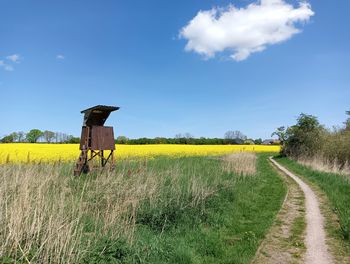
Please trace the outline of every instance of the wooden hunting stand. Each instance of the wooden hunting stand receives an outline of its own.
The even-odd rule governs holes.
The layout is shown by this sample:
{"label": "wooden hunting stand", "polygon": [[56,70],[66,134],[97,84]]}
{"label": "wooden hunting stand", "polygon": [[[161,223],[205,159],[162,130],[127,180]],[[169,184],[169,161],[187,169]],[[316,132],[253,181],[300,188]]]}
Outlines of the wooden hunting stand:
{"label": "wooden hunting stand", "polygon": [[[109,161],[112,169],[114,168],[114,155],[115,145],[113,127],[108,127],[104,126],[104,124],[111,112],[115,111],[119,109],[119,107],[99,105],[87,109],[80,112],[84,114],[84,120],[81,134],[80,147],[81,153],[77,162],[75,166],[74,173],[75,176],[79,176],[82,172],[86,173],[90,172],[93,168],[93,159],[96,157],[100,157],[100,163],[103,168]],[[110,151],[106,159],[104,156],[104,151]]]}

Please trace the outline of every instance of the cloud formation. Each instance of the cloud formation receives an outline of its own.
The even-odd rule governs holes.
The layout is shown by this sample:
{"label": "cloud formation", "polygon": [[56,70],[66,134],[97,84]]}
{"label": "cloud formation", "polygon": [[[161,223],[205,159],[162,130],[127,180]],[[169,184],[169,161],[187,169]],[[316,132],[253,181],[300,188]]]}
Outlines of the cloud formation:
{"label": "cloud formation", "polygon": [[2,68],[7,71],[13,71],[14,69],[12,65],[6,63],[4,60],[0,60],[0,68]]}
{"label": "cloud formation", "polygon": [[261,0],[242,8],[237,8],[231,4],[225,8],[215,8],[205,11],[199,11],[195,17],[184,27],[180,31],[180,38],[187,39],[185,51],[193,51],[204,56],[206,58],[214,58],[215,54],[227,50],[233,53],[229,56],[236,61],[241,61],[246,59],[253,53],[263,51],[269,45],[280,43],[289,39],[294,35],[302,31],[296,27],[298,23],[309,21],[310,17],[314,15],[310,5],[306,2],[299,2],[298,8],[282,0]]}
{"label": "cloud formation", "polygon": [[20,61],[20,55],[18,54],[14,54],[12,55],[6,56],[6,58],[2,60],[0,60],[0,68],[4,69],[6,71],[13,71],[14,69],[14,68],[13,64],[21,62]]}
{"label": "cloud formation", "polygon": [[58,54],[57,56],[56,54],[56,59],[61,60],[65,59],[64,55],[60,54]]}
{"label": "cloud formation", "polygon": [[20,59],[20,55],[18,54],[12,54],[14,55],[7,56],[6,59],[11,61],[15,63],[19,63]]}

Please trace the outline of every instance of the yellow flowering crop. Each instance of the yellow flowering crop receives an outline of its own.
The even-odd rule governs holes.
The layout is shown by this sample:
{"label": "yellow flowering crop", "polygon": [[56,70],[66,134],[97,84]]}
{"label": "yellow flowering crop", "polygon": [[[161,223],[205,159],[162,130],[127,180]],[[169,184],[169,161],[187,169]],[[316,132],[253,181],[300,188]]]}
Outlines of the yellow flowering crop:
{"label": "yellow flowering crop", "polygon": [[[131,157],[147,157],[151,158],[157,156],[162,155],[174,157],[187,156],[198,156],[221,155],[234,152],[278,152],[281,148],[278,146],[251,145],[181,145],[160,144],[156,145],[116,145],[115,155],[116,159],[123,159]],[[0,144],[0,164],[11,162],[42,162],[65,161],[75,161],[78,157],[80,153],[78,144],[41,144],[19,143],[12,143],[8,144]]]}

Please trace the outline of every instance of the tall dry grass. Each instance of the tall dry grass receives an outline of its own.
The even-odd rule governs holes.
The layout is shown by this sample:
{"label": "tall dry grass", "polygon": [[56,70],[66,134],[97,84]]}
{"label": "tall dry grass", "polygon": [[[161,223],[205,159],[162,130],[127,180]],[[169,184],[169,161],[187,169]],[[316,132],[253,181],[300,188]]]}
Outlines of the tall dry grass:
{"label": "tall dry grass", "polygon": [[[71,164],[4,165],[0,167],[0,260],[7,258],[12,261],[43,263],[77,263],[86,257],[98,242],[105,237],[112,239],[123,239],[132,243],[137,223],[148,220],[144,215],[155,210],[170,209],[176,211],[191,207],[201,207],[205,200],[216,192],[224,183],[220,175],[226,171],[233,172],[237,174],[250,175],[255,173],[256,155],[248,153],[228,155],[224,160],[223,166],[204,168],[200,162],[195,162],[190,166],[185,166],[181,159],[169,159],[151,164],[145,161],[139,161],[135,162],[125,161],[119,164],[116,172],[105,172],[88,175],[80,178],[72,178]],[[232,179],[225,184],[233,184]]]}
{"label": "tall dry grass", "polygon": [[340,163],[336,160],[338,159],[330,160],[321,156],[316,156],[312,158],[301,158],[297,159],[297,162],[301,164],[309,167],[315,170],[325,172],[340,174],[346,177],[350,180],[350,165],[347,160],[344,164],[340,165]]}
{"label": "tall dry grass", "polygon": [[242,153],[235,153],[228,155],[227,155],[222,159],[224,160],[223,167],[225,171],[232,172],[236,174],[245,176],[248,175],[255,175],[256,173],[256,162],[257,158],[255,153],[244,152]]}
{"label": "tall dry grass", "polygon": [[43,263],[46,262],[54,262],[58,263],[67,262],[73,262],[77,259],[81,253],[77,250],[79,241],[82,233],[82,229],[79,223],[83,213],[83,204],[78,201],[84,194],[76,195],[69,185],[69,178],[61,177],[57,168],[51,165],[43,166],[9,166],[0,166],[0,208],[1,212],[0,217],[0,256],[10,256],[19,261],[30,261],[30,259],[36,259]]}
{"label": "tall dry grass", "polygon": [[[44,263],[77,263],[87,256],[97,242],[105,237],[112,239],[124,239],[132,243],[137,223],[146,219],[143,215],[152,214],[156,211],[172,210],[177,211],[190,207],[200,207],[203,202],[217,191],[219,187],[226,183],[220,176],[225,171],[233,172],[237,174],[250,175],[255,173],[255,162],[256,158],[254,154],[242,153],[226,156],[222,166],[204,169],[202,164],[194,162],[192,166],[186,167],[181,160],[169,159],[151,164],[139,161],[135,162],[126,161],[119,164],[116,172],[105,172],[84,176],[80,178],[72,178],[71,165],[63,164],[15,165],[7,164],[0,167],[0,259],[5,257],[13,261]],[[233,184],[232,179],[225,184]]]}

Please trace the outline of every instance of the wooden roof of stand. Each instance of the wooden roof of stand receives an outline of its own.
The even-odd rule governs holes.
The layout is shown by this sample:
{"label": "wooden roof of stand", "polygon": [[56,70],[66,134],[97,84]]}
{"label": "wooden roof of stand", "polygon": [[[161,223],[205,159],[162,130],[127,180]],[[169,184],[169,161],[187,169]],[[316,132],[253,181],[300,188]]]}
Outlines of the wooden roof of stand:
{"label": "wooden roof of stand", "polygon": [[82,111],[80,112],[84,114],[84,121],[83,126],[103,126],[105,122],[109,116],[111,112],[118,110],[120,107],[101,105],[97,105],[95,106]]}

